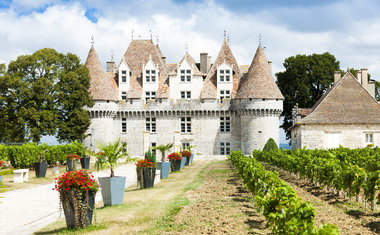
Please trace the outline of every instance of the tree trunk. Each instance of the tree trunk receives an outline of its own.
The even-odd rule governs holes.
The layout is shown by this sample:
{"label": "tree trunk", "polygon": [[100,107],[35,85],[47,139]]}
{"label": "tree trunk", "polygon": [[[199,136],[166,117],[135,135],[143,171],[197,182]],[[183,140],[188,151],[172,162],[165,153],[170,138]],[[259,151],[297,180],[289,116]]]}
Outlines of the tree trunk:
{"label": "tree trunk", "polygon": [[110,177],[114,177],[114,171],[112,167],[109,169],[111,170],[111,174]]}

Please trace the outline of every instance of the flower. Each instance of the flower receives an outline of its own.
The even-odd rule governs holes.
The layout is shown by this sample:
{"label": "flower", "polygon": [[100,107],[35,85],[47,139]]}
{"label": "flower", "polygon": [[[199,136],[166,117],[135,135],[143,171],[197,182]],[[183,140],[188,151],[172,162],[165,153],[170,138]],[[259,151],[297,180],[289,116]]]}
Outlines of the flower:
{"label": "flower", "polygon": [[187,149],[186,149],[182,151],[181,154],[183,156],[190,158],[191,156],[191,151]]}
{"label": "flower", "polygon": [[91,191],[95,192],[98,191],[99,187],[98,183],[96,181],[91,173],[86,170],[81,169],[83,170],[77,171],[70,171],[65,173],[61,176],[57,177],[55,183],[55,188],[52,189],[54,190],[61,191],[65,190],[66,191]]}
{"label": "flower", "polygon": [[7,162],[0,160],[0,169],[5,169],[10,168],[9,164]]}
{"label": "flower", "polygon": [[147,159],[142,159],[144,160],[139,160],[135,163],[137,167],[146,168],[155,168],[157,167],[156,164],[151,162]]}
{"label": "flower", "polygon": [[78,155],[74,154],[69,154],[65,157],[69,160],[79,160],[82,158]]}
{"label": "flower", "polygon": [[181,160],[182,158],[181,154],[178,152],[175,152],[171,153],[169,156],[168,154],[168,159],[171,160]]}

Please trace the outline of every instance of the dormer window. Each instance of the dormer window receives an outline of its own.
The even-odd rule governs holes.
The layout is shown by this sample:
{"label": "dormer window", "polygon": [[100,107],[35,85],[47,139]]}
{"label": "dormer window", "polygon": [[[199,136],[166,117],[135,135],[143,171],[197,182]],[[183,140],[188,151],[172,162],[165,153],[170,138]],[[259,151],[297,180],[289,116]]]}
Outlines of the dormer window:
{"label": "dormer window", "polygon": [[229,69],[223,69],[219,70],[219,81],[222,82],[229,82],[231,81],[230,76],[231,78],[231,70]]}
{"label": "dormer window", "polygon": [[145,81],[148,82],[154,83],[156,80],[156,70],[145,70]]}
{"label": "dormer window", "polygon": [[122,83],[126,83],[127,81],[127,71],[126,70],[122,70],[121,73],[121,81]]}
{"label": "dormer window", "polygon": [[188,70],[182,69],[181,68],[180,73],[181,82],[190,82],[191,80],[191,70]]}

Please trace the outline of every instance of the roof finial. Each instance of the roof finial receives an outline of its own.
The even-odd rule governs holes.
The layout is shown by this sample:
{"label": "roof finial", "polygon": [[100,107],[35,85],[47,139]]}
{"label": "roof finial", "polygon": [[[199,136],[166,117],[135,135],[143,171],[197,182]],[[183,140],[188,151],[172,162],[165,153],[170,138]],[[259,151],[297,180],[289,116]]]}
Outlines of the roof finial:
{"label": "roof finial", "polygon": [[157,33],[156,36],[156,40],[158,46],[159,41],[159,37]]}
{"label": "roof finial", "polygon": [[150,37],[152,41],[152,31],[153,30],[149,29]]}
{"label": "roof finial", "polygon": [[113,62],[114,56],[114,52],[115,52],[113,48],[111,51],[111,62]]}
{"label": "roof finial", "polygon": [[189,46],[186,42],[185,47],[186,54],[188,52]]}
{"label": "roof finial", "polygon": [[94,35],[91,35],[91,43],[93,47],[94,44]]}
{"label": "roof finial", "polygon": [[262,34],[260,33],[258,37],[259,37],[259,44],[261,47],[262,43]]}
{"label": "roof finial", "polygon": [[230,36],[231,35],[227,34],[227,42],[230,43]]}
{"label": "roof finial", "polygon": [[224,39],[226,39],[226,29],[224,27]]}
{"label": "roof finial", "polygon": [[348,65],[347,70],[347,72],[350,72],[350,69]]}
{"label": "roof finial", "polygon": [[134,30],[132,28],[131,35],[131,40],[133,41]]}

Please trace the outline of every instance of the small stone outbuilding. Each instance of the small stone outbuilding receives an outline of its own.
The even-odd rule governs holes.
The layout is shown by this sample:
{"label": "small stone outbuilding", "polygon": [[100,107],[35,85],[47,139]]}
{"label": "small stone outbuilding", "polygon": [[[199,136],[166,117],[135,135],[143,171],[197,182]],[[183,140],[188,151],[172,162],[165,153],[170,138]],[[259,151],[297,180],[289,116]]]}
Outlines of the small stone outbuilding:
{"label": "small stone outbuilding", "polygon": [[375,99],[372,90],[371,84],[368,84],[368,76],[367,69],[362,69],[358,74],[358,78],[355,78],[350,72],[346,72],[344,76],[340,79],[340,72],[336,72],[334,76],[334,84],[316,103],[313,107],[309,109],[299,108],[297,104],[293,111],[293,125],[290,129],[291,133],[292,149],[302,148],[315,149],[320,149],[335,148],[340,146],[351,148],[360,148],[370,146],[380,146],[380,105]]}

